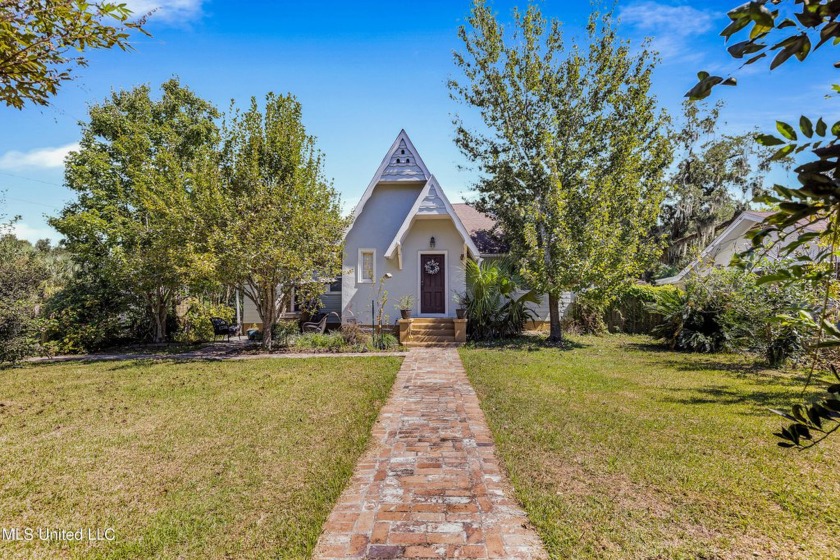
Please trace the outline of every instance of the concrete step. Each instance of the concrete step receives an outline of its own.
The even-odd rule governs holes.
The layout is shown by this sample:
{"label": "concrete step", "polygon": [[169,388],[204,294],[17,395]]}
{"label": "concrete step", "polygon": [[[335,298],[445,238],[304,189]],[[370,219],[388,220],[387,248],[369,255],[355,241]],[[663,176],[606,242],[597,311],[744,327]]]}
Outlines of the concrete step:
{"label": "concrete step", "polygon": [[410,330],[412,335],[417,334],[442,335],[454,335],[455,329],[453,328],[428,328],[424,327],[412,326]]}
{"label": "concrete step", "polygon": [[413,322],[411,326],[414,328],[428,328],[435,329],[439,328],[446,329],[454,329],[454,323],[450,322],[442,322],[428,323],[422,322],[424,323]]}
{"label": "concrete step", "polygon": [[423,324],[423,325],[430,324],[443,324],[454,325],[453,320],[449,318],[413,318],[412,321],[414,325]]}
{"label": "concrete step", "polygon": [[445,336],[437,335],[416,335],[413,331],[409,339],[409,342],[455,342],[454,335]]}
{"label": "concrete step", "polygon": [[425,348],[429,347],[446,348],[452,348],[459,347],[465,343],[451,342],[420,342],[410,341],[405,343],[404,342],[404,346],[411,348]]}

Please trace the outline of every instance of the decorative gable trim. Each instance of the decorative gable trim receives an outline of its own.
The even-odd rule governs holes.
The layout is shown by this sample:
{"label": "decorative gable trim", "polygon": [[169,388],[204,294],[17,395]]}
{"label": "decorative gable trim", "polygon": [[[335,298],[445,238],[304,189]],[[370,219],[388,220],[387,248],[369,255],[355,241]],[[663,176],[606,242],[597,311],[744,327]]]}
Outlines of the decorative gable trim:
{"label": "decorative gable trim", "polygon": [[[427,181],[431,178],[431,174],[404,129],[402,129],[390,147],[354,210],[351,221],[345,232],[345,236],[352,228],[362,211],[365,205],[372,195],[375,188],[380,182],[419,181]],[[401,149],[401,144],[410,152],[411,168],[417,168],[423,176],[406,176],[402,178],[395,165],[398,156],[397,152]],[[399,154],[401,158],[405,156]]]}
{"label": "decorative gable trim", "polygon": [[415,202],[385,253],[385,257],[390,259],[397,255],[399,268],[402,269],[402,242],[418,216],[434,217],[441,216],[449,216],[464,242],[464,246],[473,257],[480,258],[480,253],[468,231],[454,210],[445,193],[434,176],[431,176],[424,186]]}

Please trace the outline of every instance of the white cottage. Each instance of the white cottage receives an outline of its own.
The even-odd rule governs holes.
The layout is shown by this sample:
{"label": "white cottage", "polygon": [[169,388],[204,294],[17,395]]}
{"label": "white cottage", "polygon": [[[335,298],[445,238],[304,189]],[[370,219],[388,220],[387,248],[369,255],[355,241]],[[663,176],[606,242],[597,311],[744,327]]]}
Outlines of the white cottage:
{"label": "white cottage", "polygon": [[[395,325],[400,314],[394,305],[401,296],[412,295],[415,301],[411,321],[400,324],[402,341],[438,343],[464,340],[466,324],[456,318],[456,295],[465,292],[464,260],[501,257],[507,250],[492,218],[465,204],[452,204],[440,184],[427,167],[406,132],[402,129],[390,147],[354,210],[344,241],[342,276],[330,285],[321,298],[324,311],[336,322],[356,321],[365,324],[371,324],[371,305],[381,284],[389,293],[388,324]],[[259,327],[259,319],[252,303],[246,299],[243,320],[246,325]],[[548,320],[548,308],[546,302],[534,308],[537,326]],[[561,313],[565,312],[573,299],[568,293],[561,301]],[[297,317],[295,309],[289,309],[285,317]]]}
{"label": "white cottage", "polygon": [[[455,295],[465,290],[464,259],[480,259],[479,250],[437,180],[429,171],[404,129],[394,141],[354,210],[345,239],[341,303],[342,317],[356,315],[360,320],[369,321],[371,304],[377,284],[390,273],[384,284],[392,301],[407,295],[414,296],[415,304],[412,315],[419,318],[455,318]],[[393,317],[396,310],[385,310]]]}

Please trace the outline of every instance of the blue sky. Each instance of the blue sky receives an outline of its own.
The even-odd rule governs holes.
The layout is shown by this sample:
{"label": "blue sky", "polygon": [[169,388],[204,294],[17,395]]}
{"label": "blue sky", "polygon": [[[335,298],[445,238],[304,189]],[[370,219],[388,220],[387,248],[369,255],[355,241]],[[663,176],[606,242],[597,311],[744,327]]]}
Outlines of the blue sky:
{"label": "blue sky", "polygon": [[[127,1],[139,14],[160,6],[147,25],[153,38],[135,37],[134,52],[92,52],[89,67],[77,70],[78,79],[65,85],[48,108],[28,107],[22,111],[0,106],[0,191],[5,191],[5,205],[0,214],[23,216],[16,230],[24,238],[59,237],[47,227],[45,215],[56,213],[73,195],[62,186],[62,158],[79,138],[78,122],[85,119],[88,105],[102,100],[114,89],[126,89],[145,83],[156,87],[173,75],[224,110],[233,98],[243,105],[251,95],[261,97],[268,91],[292,92],[303,102],[305,123],[326,155],[326,171],[342,194],[347,209],[353,207],[400,128],[405,128],[426,163],[453,200],[468,198],[474,174],[461,168],[466,162],[453,144],[452,114],[465,109],[449,99],[445,81],[455,73],[451,51],[460,47],[456,32],[470,9],[468,0],[451,0],[416,3],[366,2],[226,2],[219,0]],[[700,69],[721,73],[738,67],[726,54],[718,33],[726,24],[726,10],[738,4],[738,0],[701,2],[619,0],[622,35],[636,42],[649,35],[663,55],[655,76],[655,94],[666,109],[678,114],[683,94],[693,84]],[[830,46],[802,65],[793,60],[770,74],[765,63],[739,73],[740,86],[716,93],[727,102],[721,132],[742,132],[757,126],[771,130],[776,118],[798,119],[797,107],[810,107],[811,116],[823,115],[830,124],[839,116],[835,100],[823,100],[834,80]],[[541,1],[544,14],[561,19],[569,35],[580,34],[591,7],[589,0]],[[505,20],[516,2],[499,0],[491,3]],[[777,173],[775,180],[790,179]]]}

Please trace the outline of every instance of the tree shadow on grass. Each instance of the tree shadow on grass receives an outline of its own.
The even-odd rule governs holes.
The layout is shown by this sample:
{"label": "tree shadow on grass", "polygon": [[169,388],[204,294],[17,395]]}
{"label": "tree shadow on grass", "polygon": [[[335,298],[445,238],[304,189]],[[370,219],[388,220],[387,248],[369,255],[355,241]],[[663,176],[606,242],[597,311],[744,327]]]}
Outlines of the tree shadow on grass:
{"label": "tree shadow on grass", "polygon": [[743,415],[758,416],[770,415],[768,408],[785,408],[790,405],[791,392],[782,388],[765,390],[735,389],[729,387],[708,385],[703,387],[691,388],[672,388],[664,389],[673,394],[664,396],[657,400],[661,402],[685,405],[737,405],[745,407],[739,414]]}
{"label": "tree shadow on grass", "polygon": [[488,350],[515,350],[529,352],[535,352],[545,350],[567,351],[575,349],[585,348],[592,345],[571,340],[567,338],[559,343],[549,342],[546,336],[538,334],[524,334],[517,337],[484,341],[471,341],[467,343],[466,348]]}

